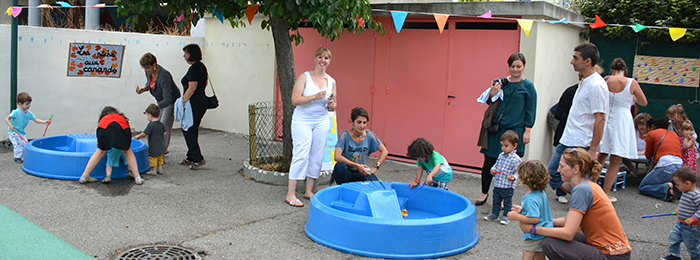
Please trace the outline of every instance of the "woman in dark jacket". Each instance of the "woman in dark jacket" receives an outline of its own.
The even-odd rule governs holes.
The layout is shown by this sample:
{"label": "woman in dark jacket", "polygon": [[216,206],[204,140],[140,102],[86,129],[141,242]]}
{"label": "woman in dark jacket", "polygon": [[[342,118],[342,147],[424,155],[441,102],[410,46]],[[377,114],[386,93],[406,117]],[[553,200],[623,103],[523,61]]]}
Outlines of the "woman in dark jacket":
{"label": "woman in dark jacket", "polygon": [[160,115],[158,120],[164,124],[166,129],[166,135],[164,141],[164,145],[166,149],[169,147],[171,132],[174,120],[174,103],[181,95],[180,91],[173,79],[169,71],[158,65],[156,57],[150,52],[143,55],[140,60],[140,66],[144,69],[147,79],[146,85],[142,88],[137,88],[136,92],[139,94],[143,93],[147,91],[156,99],[158,107],[160,108]]}
{"label": "woman in dark jacket", "polygon": [[482,194],[475,203],[476,207],[482,205],[486,202],[492,179],[491,170],[501,152],[500,138],[503,133],[508,130],[512,130],[519,134],[519,142],[516,151],[518,155],[522,157],[524,153],[524,145],[529,143],[530,139],[530,132],[534,124],[537,104],[537,94],[533,83],[523,77],[523,73],[525,66],[525,56],[521,53],[513,53],[507,60],[509,67],[510,74],[507,78],[507,82],[502,87],[501,83],[496,82],[492,84],[489,96],[487,101],[490,105],[494,96],[498,95],[502,95],[502,100],[493,116],[500,119],[499,130],[494,133],[488,133],[488,148],[480,150],[484,157],[484,162],[481,173],[482,181]]}
{"label": "woman in dark jacket", "polygon": [[208,73],[205,65],[201,62],[202,56],[200,47],[196,44],[188,44],[183,49],[184,54],[183,57],[190,66],[187,72],[181,81],[184,93],[182,99],[182,103],[185,104],[189,101],[192,109],[193,123],[187,130],[183,130],[183,135],[185,139],[188,150],[186,159],[182,160],[180,164],[188,166],[193,170],[206,163],[201,153],[200,147],[198,143],[198,132],[201,121],[207,109],[207,98],[205,94],[205,89],[207,85]]}

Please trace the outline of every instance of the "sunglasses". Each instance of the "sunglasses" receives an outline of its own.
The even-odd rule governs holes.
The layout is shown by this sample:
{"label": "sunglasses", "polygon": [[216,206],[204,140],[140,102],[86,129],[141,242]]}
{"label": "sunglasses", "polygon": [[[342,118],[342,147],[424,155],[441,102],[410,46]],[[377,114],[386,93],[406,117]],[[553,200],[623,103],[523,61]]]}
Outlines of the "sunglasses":
{"label": "sunglasses", "polygon": [[574,155],[577,161],[577,162],[581,163],[581,161],[578,155],[578,153],[577,148],[572,148],[567,152]]}

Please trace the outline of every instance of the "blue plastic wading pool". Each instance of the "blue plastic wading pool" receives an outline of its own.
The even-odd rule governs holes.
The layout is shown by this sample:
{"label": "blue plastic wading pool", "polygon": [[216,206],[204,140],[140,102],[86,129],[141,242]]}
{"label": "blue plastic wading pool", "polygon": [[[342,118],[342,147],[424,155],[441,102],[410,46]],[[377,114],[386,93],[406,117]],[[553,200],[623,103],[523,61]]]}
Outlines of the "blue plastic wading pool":
{"label": "blue plastic wading pool", "polygon": [[[97,149],[96,142],[96,138],[94,134],[74,134],[70,135],[64,135],[52,136],[33,140],[26,145],[24,161],[22,168],[26,173],[41,177],[57,179],[72,180],[78,180],[85,169],[90,157]],[[148,147],[143,141],[132,139],[131,148],[136,157],[139,171],[141,173],[147,172],[150,168],[148,161]],[[106,155],[91,173],[91,177],[99,179],[103,178],[106,174],[105,170],[106,160]],[[112,178],[114,179],[127,177],[128,170],[126,166],[113,167]]]}
{"label": "blue plastic wading pool", "polygon": [[[479,236],[476,227],[475,206],[463,196],[453,192],[427,186],[420,186],[410,189],[406,183],[373,182],[348,183],[329,187],[319,191],[311,199],[305,231],[308,237],[322,245],[342,251],[358,255],[383,258],[406,259],[435,258],[461,253],[475,246]],[[402,216],[401,209],[406,209],[407,217]]]}

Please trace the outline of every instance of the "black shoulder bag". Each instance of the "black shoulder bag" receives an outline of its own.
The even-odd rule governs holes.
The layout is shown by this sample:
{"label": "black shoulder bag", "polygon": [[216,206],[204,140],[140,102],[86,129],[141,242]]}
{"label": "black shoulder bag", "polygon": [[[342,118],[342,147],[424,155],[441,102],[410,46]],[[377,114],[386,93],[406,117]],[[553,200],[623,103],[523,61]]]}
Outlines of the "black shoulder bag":
{"label": "black shoulder bag", "polygon": [[213,94],[211,97],[207,97],[207,109],[214,109],[218,107],[219,106],[219,102],[214,90],[213,85],[209,77],[208,78],[209,84],[211,87]]}

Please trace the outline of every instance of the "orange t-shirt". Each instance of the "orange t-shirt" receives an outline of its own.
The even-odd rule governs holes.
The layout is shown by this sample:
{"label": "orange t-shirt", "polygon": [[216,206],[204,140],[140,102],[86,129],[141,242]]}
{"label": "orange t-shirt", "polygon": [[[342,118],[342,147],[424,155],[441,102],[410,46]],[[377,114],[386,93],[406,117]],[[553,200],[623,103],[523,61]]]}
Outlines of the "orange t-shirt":
{"label": "orange t-shirt", "polygon": [[569,210],[577,211],[584,215],[580,225],[581,230],[586,237],[587,244],[601,250],[601,252],[607,255],[619,255],[631,252],[631,246],[620,222],[615,210],[607,196],[600,187],[600,186],[586,179],[573,188],[569,206]]}
{"label": "orange t-shirt", "polygon": [[98,128],[101,128],[106,129],[108,125],[112,123],[113,122],[117,122],[122,128],[123,129],[129,129],[130,127],[126,119],[121,115],[116,113],[113,113],[106,115],[99,120],[98,124]]}
{"label": "orange t-shirt", "polygon": [[[673,155],[681,158],[680,140],[677,134],[673,131],[665,129],[656,129],[647,133],[646,141],[646,145],[645,156],[651,160],[654,153],[654,149],[658,148],[655,155],[654,162],[658,162],[660,157],[666,155]],[[659,146],[659,141],[662,143]],[[666,135],[664,138],[664,134]]]}

